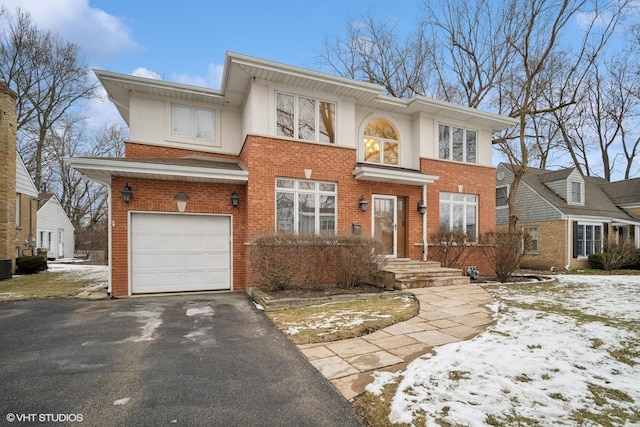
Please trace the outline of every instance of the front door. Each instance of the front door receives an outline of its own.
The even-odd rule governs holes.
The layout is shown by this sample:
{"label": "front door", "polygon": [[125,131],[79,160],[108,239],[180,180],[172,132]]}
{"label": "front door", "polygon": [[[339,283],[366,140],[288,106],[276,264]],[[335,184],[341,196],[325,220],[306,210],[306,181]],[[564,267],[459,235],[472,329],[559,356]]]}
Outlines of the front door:
{"label": "front door", "polygon": [[383,255],[390,257],[397,257],[397,198],[394,196],[372,195],[373,207],[372,211],[373,237],[382,243],[383,247]]}

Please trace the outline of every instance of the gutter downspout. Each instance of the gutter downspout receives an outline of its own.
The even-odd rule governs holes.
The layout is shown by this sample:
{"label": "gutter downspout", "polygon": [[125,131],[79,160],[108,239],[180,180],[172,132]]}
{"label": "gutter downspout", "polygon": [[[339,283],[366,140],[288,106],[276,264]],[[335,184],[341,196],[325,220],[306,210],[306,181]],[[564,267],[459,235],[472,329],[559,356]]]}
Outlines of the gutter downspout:
{"label": "gutter downspout", "polygon": [[110,297],[112,296],[112,240],[113,242],[112,235],[113,222],[112,217],[112,185],[110,184],[107,186],[108,190],[108,252],[108,281],[107,296]]}
{"label": "gutter downspout", "polygon": [[[427,212],[422,217],[422,229],[423,251],[423,261],[427,261],[428,255],[427,232]],[[427,187],[425,183],[422,187],[422,199],[427,206]]]}
{"label": "gutter downspout", "polygon": [[572,224],[571,217],[567,217],[567,231],[566,235],[567,253],[566,251],[567,258],[567,262],[564,268],[566,272],[570,269],[572,254],[572,250],[571,246],[572,240],[570,234],[572,231]]}

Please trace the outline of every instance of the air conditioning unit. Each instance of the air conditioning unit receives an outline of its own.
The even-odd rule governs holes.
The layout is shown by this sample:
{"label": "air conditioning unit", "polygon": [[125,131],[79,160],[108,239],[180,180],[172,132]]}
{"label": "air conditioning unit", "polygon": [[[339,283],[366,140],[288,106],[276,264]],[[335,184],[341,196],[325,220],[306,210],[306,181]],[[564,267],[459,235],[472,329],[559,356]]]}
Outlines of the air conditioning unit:
{"label": "air conditioning unit", "polygon": [[12,260],[10,259],[0,259],[0,280],[11,279],[12,277]]}

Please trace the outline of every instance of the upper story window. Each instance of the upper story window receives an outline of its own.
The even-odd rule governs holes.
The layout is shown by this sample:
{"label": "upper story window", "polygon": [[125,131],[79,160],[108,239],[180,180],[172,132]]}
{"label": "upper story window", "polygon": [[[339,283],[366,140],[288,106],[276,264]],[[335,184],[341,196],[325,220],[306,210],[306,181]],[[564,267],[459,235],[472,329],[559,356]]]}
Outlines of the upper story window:
{"label": "upper story window", "polygon": [[582,204],[582,187],[581,183],[576,181],[572,181],[571,184],[571,203],[576,204]]}
{"label": "upper story window", "polygon": [[509,187],[507,186],[501,186],[496,188],[496,207],[503,207],[508,205],[508,204],[507,200]]}
{"label": "upper story window", "polygon": [[387,120],[381,119],[374,119],[369,122],[366,127],[364,133],[364,158],[365,162],[378,163],[388,165],[398,165],[399,161],[399,153],[400,141],[396,129]]}
{"label": "upper story window", "polygon": [[214,141],[214,134],[215,112],[211,110],[202,109],[173,104],[172,107],[172,135],[174,136]]}
{"label": "upper story window", "polygon": [[477,131],[465,129],[448,125],[439,124],[439,158],[461,162],[473,163],[477,163]]}
{"label": "upper story window", "polygon": [[323,101],[317,99],[281,93],[276,93],[276,132],[277,136],[281,136],[328,143],[335,143],[335,134],[336,104],[331,102]]}

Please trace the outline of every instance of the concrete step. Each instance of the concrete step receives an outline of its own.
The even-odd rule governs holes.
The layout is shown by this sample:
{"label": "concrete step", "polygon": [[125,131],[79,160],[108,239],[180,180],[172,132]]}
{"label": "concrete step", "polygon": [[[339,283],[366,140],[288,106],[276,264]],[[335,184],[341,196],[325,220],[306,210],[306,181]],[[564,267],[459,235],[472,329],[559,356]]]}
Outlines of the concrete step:
{"label": "concrete step", "polygon": [[376,280],[378,285],[387,289],[407,289],[438,286],[446,286],[462,284],[466,284],[470,282],[470,278],[464,275],[463,271],[459,269],[441,267],[440,262],[403,259],[388,259],[380,263],[380,270],[377,275]]}
{"label": "concrete step", "polygon": [[466,284],[470,283],[470,278],[466,276],[453,276],[451,277],[433,277],[421,279],[406,279],[396,280],[394,284],[394,289],[400,290],[429,287],[442,286],[450,286]]}

